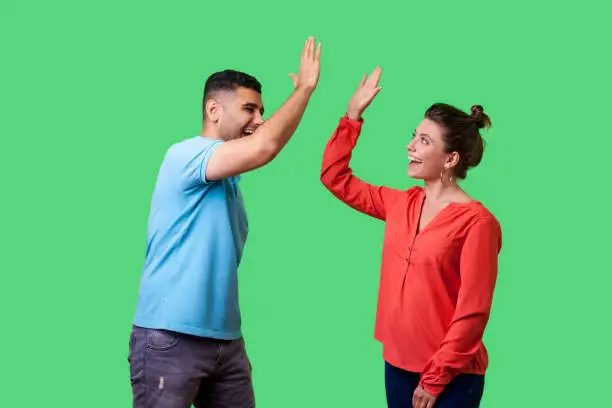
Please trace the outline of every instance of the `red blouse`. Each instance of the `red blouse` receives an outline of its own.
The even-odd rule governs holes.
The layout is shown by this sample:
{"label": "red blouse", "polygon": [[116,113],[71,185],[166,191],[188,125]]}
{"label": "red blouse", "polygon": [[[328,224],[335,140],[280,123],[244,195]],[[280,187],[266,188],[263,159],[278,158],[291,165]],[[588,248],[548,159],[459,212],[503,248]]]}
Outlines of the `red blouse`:
{"label": "red blouse", "polygon": [[383,358],[392,365],[410,371],[421,373],[421,384],[431,395],[438,396],[449,382],[459,373],[484,374],[488,364],[488,356],[482,338],[489,316],[498,268],[498,255],[501,248],[501,229],[497,220],[480,202],[452,203],[442,209],[423,230],[417,233],[420,215],[426,192],[419,186],[404,191],[382,186],[373,186],[355,177],[349,164],[363,122],[351,120],[344,116],[326,146],[321,171],[321,181],[332,194],[354,209],[386,222],[385,227],[375,329],[375,338],[383,344]]}

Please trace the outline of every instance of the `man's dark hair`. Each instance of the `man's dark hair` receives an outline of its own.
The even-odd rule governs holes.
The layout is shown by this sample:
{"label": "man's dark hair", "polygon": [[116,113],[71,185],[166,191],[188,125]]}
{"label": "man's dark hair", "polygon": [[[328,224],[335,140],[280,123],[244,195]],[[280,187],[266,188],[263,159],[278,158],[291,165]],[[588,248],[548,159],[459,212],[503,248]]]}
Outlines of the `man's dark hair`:
{"label": "man's dark hair", "polygon": [[251,89],[261,94],[262,90],[261,83],[254,77],[243,72],[228,69],[223,71],[217,72],[208,77],[204,87],[203,100],[203,106],[211,96],[220,91],[233,91],[240,87]]}

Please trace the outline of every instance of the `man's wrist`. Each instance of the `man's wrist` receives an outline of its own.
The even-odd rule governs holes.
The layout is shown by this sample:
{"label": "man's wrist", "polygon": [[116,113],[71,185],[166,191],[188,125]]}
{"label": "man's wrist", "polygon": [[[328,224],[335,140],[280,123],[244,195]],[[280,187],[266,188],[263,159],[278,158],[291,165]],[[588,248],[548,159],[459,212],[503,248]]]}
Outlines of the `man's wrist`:
{"label": "man's wrist", "polygon": [[299,95],[305,96],[309,98],[313,93],[315,89],[314,87],[310,87],[303,85],[298,85],[295,89],[294,93],[301,94]]}

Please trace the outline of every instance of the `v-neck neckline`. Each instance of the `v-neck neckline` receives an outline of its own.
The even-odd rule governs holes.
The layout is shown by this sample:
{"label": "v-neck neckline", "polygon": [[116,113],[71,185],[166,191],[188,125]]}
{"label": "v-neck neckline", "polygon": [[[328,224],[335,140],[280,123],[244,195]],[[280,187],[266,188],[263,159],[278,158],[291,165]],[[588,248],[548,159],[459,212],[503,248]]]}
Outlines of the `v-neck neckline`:
{"label": "v-neck neckline", "polygon": [[416,222],[416,226],[414,230],[415,231],[414,235],[415,237],[421,235],[431,227],[431,225],[438,221],[449,208],[459,205],[460,206],[468,206],[473,204],[477,202],[476,200],[472,200],[468,202],[463,203],[459,202],[450,202],[437,212],[426,225],[422,228],[420,228],[421,221],[426,198],[425,190],[421,188],[419,200],[418,215]]}

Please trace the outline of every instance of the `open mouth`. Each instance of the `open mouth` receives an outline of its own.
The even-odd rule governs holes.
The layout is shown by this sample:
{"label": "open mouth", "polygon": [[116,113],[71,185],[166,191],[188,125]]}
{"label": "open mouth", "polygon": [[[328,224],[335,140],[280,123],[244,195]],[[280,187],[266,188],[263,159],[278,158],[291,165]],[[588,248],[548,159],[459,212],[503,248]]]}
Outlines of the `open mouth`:
{"label": "open mouth", "polygon": [[422,164],[422,160],[419,159],[413,156],[410,156],[409,154],[408,159],[409,159],[411,163],[409,164]]}
{"label": "open mouth", "polygon": [[253,134],[255,130],[253,129],[247,128],[242,131],[242,136],[249,136]]}

